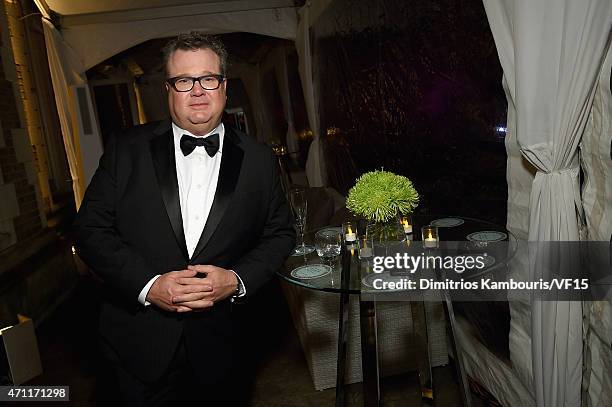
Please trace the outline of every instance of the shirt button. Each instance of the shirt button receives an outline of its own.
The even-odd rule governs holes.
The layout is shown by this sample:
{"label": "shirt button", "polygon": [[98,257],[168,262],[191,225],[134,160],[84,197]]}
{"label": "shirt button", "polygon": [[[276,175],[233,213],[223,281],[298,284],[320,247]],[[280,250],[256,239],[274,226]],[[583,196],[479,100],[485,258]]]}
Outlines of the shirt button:
{"label": "shirt button", "polygon": [[197,188],[200,189],[202,189],[202,185],[201,184],[197,184]]}
{"label": "shirt button", "polygon": [[195,220],[199,220],[201,218],[199,216],[195,216]]}

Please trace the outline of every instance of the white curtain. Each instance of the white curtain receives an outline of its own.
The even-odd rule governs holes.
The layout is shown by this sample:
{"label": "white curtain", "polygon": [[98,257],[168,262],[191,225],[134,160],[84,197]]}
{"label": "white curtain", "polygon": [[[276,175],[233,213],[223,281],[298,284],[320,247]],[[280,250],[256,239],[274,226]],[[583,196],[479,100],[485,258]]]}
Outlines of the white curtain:
{"label": "white curtain", "polygon": [[313,78],[312,57],[310,45],[309,14],[310,5],[308,3],[299,10],[299,18],[296,42],[296,47],[299,59],[299,70],[305,101],[308,118],[313,135],[313,140],[309,148],[306,166],[306,173],[310,187],[318,187],[327,185],[326,172],[322,144],[320,138],[318,107],[315,97],[315,93],[313,83]]}
{"label": "white curtain", "polygon": [[582,199],[584,208],[589,240],[604,241],[610,241],[612,233],[612,161],[611,157],[612,127],[612,95],[611,88],[612,54],[612,46],[609,45],[606,58],[601,70],[591,113],[580,148],[582,165],[585,175],[585,180],[582,192]]}
{"label": "white curtain", "polygon": [[[609,36],[612,19],[612,3],[608,0],[538,0],[526,1],[504,0],[483,0],[507,83],[507,99],[516,108],[516,135],[522,154],[537,170],[530,194],[529,241],[571,241],[580,239],[582,205],[580,199],[578,180],[579,166],[577,148],[591,108],[595,84]],[[532,344],[534,381],[537,405],[546,407],[579,406],[582,362],[581,304],[577,302],[534,302],[532,310]]]}
{"label": "white curtain", "polygon": [[[284,117],[287,124],[287,131],[285,135],[285,142],[289,152],[297,152],[298,148],[297,138],[293,116],[293,104],[291,98],[286,57],[287,58],[286,48],[283,44],[274,48],[258,66],[259,75],[262,76],[273,71],[276,79],[277,88],[281,101]],[[265,117],[270,117],[272,106],[265,106],[261,103],[259,103],[261,110]],[[264,88],[273,85],[262,80],[260,86],[260,91]],[[271,132],[269,122],[269,120],[265,120],[267,132]],[[271,135],[268,133],[266,139]]]}
{"label": "white curtain", "polygon": [[[505,144],[507,155],[506,177],[508,188],[507,215],[507,229],[520,239],[527,240],[529,232],[529,211],[530,195],[536,169],[525,158],[521,152],[516,133],[516,109],[513,101],[508,97],[507,120],[507,128],[505,140]],[[504,77],[503,86],[506,94],[509,94],[508,86]]]}
{"label": "white curtain", "polygon": [[79,208],[85,191],[85,187],[76,143],[77,132],[73,127],[75,112],[72,97],[71,86],[87,84],[84,76],[81,61],[64,42],[60,34],[50,21],[44,18],[42,20],[49,65],[57,109],[62,132],[64,145],[69,166],[76,207]]}
{"label": "white curtain", "polygon": [[[612,161],[610,156],[612,147],[612,93],[611,89],[612,57],[612,46],[609,45],[606,58],[600,73],[590,117],[580,147],[581,164],[585,177],[582,193],[582,197],[589,240],[600,241],[610,241],[612,233]],[[610,346],[612,339],[611,323],[612,305],[609,301],[595,301],[585,305],[588,326],[586,350],[585,354],[586,366],[584,385],[588,386],[588,400],[591,406],[612,406],[612,382],[609,377],[612,366],[612,350]]]}
{"label": "white curtain", "polygon": [[293,153],[298,151],[298,145],[293,114],[293,108],[290,91],[289,82],[287,62],[286,47],[278,47],[274,56],[276,77],[283,106],[283,111],[285,119],[287,123],[286,144],[289,153]]}

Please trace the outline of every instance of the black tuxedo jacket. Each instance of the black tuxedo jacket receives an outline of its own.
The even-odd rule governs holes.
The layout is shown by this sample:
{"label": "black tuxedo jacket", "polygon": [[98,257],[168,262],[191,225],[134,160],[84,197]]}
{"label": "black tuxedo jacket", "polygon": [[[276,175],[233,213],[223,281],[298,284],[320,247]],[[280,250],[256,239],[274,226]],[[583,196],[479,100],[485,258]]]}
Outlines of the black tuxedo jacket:
{"label": "black tuxedo jacket", "polygon": [[153,306],[144,307],[138,301],[138,295],[152,277],[169,271],[185,269],[188,264],[210,264],[233,270],[241,277],[249,297],[273,275],[293,248],[295,237],[291,215],[281,188],[275,160],[269,149],[226,125],[218,184],[213,204],[205,227],[192,257],[188,257],[183,229],[176,171],[172,127],[169,121],[136,127],[109,139],[97,170],[87,190],[75,222],[75,237],[79,255],[104,282],[105,295],[100,317],[100,330],[104,345],[117,356],[122,366],[144,381],[153,381],[160,377],[169,364],[182,334],[184,338],[189,359],[201,374],[217,375],[230,365],[232,336],[231,321],[231,302],[227,299],[202,312],[170,313]]}

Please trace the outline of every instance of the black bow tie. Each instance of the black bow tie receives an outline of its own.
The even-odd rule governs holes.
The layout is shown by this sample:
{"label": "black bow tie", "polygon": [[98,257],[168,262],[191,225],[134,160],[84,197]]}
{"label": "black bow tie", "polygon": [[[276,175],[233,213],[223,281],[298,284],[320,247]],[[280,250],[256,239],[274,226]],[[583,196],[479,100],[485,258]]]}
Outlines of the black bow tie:
{"label": "black bow tie", "polygon": [[181,138],[180,142],[180,146],[182,153],[186,156],[192,153],[194,149],[198,146],[203,146],[206,150],[209,156],[212,157],[216,154],[219,149],[219,134],[215,133],[207,137],[194,137],[184,134]]}

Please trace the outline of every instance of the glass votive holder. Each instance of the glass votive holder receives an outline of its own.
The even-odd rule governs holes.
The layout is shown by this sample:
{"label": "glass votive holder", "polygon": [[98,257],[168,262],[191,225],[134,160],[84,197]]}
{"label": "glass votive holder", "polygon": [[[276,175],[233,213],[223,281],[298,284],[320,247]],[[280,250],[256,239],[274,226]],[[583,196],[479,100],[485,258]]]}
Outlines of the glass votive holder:
{"label": "glass votive holder", "polygon": [[428,225],[421,228],[422,233],[422,237],[423,247],[431,249],[437,248],[439,244],[439,240],[438,229],[436,226]]}
{"label": "glass votive holder", "polygon": [[371,259],[374,255],[374,241],[372,235],[365,235],[357,238],[358,246],[358,258],[361,260],[366,260]]}
{"label": "glass votive holder", "polygon": [[414,239],[413,234],[406,234],[405,246],[408,247],[411,245]]}
{"label": "glass votive holder", "polygon": [[400,215],[400,219],[399,220],[405,234],[412,234],[413,232],[413,226],[412,217],[409,213],[404,215]]}
{"label": "glass votive holder", "polygon": [[354,222],[347,221],[342,224],[343,237],[346,244],[349,245],[354,244],[357,240],[357,226]]}

